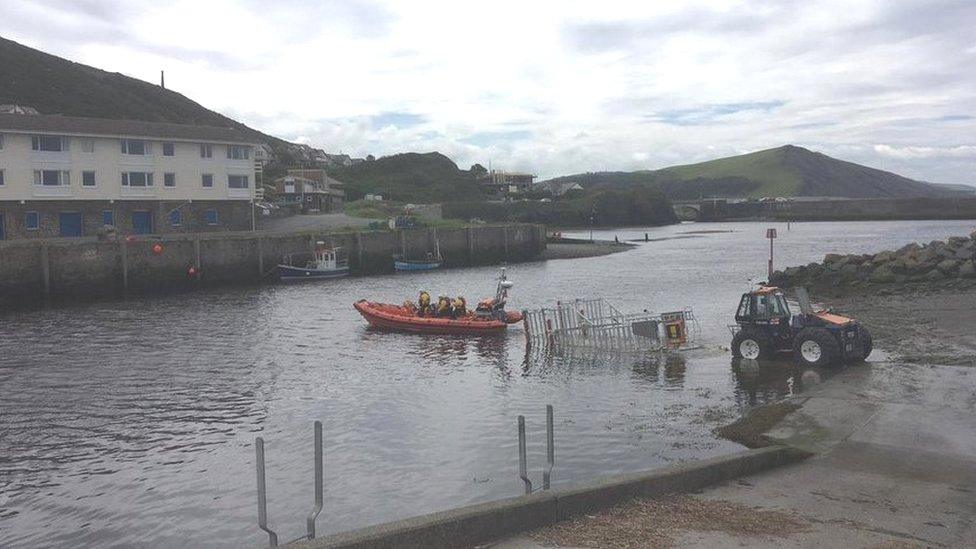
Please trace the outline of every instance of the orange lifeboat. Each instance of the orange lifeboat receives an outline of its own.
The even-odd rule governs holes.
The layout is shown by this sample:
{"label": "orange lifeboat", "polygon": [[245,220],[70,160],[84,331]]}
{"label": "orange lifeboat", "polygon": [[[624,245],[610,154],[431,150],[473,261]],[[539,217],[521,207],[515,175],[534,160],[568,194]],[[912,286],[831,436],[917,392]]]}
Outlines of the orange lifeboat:
{"label": "orange lifeboat", "polygon": [[415,310],[398,305],[359,300],[353,305],[372,327],[387,330],[428,334],[494,334],[503,333],[509,324],[520,322],[523,318],[520,312],[504,312],[504,321],[497,318],[486,318],[471,312],[459,318],[420,316]]}
{"label": "orange lifeboat", "polygon": [[508,325],[522,321],[522,313],[505,311],[505,305],[509,289],[513,288],[513,283],[507,279],[504,267],[497,281],[495,298],[480,301],[475,310],[457,317],[442,317],[419,313],[417,305],[409,301],[401,305],[373,302],[363,299],[354,303],[354,307],[367,321],[373,327],[386,330],[428,334],[503,334]]}

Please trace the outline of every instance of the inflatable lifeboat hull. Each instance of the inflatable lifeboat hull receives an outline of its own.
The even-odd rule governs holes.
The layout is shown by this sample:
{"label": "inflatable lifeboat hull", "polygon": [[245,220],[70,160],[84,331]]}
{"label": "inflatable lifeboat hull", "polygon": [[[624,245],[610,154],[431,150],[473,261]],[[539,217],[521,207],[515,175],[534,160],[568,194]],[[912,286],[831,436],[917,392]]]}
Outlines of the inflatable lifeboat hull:
{"label": "inflatable lifeboat hull", "polygon": [[426,334],[497,334],[504,333],[508,324],[522,321],[521,313],[508,311],[506,321],[477,319],[473,314],[469,314],[464,317],[456,319],[451,318],[419,317],[401,306],[360,300],[353,305],[372,327],[385,330]]}

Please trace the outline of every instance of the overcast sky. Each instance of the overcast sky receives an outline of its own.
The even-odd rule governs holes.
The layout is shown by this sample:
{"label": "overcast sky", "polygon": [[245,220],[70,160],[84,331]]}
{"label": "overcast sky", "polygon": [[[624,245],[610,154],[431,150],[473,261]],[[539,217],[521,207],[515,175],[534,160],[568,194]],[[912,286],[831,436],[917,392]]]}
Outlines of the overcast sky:
{"label": "overcast sky", "polygon": [[845,159],[935,182],[976,184],[976,1],[884,2],[661,2],[565,1],[397,2],[282,0],[207,0],[152,2],[104,0],[4,0],[0,5],[0,34],[15,41],[93,66],[154,82],[165,68],[167,87],[251,126],[286,139],[357,156],[440,150],[465,168],[476,162],[500,168],[532,171],[544,177],[585,171],[652,169],[794,143]]}

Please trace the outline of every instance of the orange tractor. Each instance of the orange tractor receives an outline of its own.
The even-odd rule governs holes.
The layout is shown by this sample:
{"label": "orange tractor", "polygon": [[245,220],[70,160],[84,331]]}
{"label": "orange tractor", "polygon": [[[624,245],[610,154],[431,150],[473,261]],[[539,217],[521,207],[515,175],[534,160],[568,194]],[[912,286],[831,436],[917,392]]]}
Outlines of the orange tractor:
{"label": "orange tractor", "polygon": [[798,362],[813,366],[820,366],[838,362],[863,362],[873,350],[873,342],[869,331],[856,320],[825,311],[814,311],[804,288],[797,289],[800,313],[792,315],[786,298],[781,289],[771,286],[761,286],[742,295],[735,317],[736,324],[730,327],[733,334],[731,349],[736,358],[757,359],[770,358],[779,353],[791,351]]}

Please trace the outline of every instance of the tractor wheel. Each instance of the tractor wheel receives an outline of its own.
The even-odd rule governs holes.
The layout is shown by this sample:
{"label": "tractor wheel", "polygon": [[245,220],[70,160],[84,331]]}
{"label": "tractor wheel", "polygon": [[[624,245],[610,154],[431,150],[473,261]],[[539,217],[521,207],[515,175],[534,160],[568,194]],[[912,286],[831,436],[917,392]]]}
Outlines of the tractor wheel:
{"label": "tractor wheel", "polygon": [[870,333],[867,328],[860,326],[859,329],[859,338],[861,342],[861,347],[860,352],[855,359],[856,362],[862,362],[866,360],[873,350],[873,340]]}
{"label": "tractor wheel", "polygon": [[803,365],[812,366],[824,366],[830,364],[840,357],[840,347],[835,337],[827,330],[823,328],[810,327],[801,330],[794,340],[794,358]]}
{"label": "tractor wheel", "polygon": [[771,354],[773,350],[768,339],[762,331],[756,329],[744,328],[734,335],[731,345],[732,353],[734,357],[756,360],[766,358]]}

